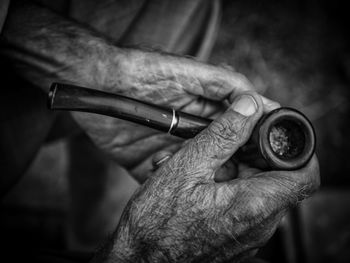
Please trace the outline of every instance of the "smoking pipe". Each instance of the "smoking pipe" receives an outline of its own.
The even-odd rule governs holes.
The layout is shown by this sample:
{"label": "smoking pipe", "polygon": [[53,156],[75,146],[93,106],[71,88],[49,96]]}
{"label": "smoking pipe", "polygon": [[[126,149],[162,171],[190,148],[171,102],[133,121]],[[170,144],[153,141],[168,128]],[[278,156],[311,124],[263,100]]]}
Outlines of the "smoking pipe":
{"label": "smoking pipe", "polygon": [[[53,110],[65,110],[95,113],[109,116],[133,122],[165,132],[185,139],[193,137],[209,125],[213,120],[185,113],[171,108],[167,108],[119,95],[76,86],[58,83],[52,83],[48,96],[48,107]],[[262,116],[256,125],[248,142],[237,151],[234,156],[239,160],[261,169],[284,170],[294,170],[303,167],[311,158],[315,150],[315,133],[311,123],[301,112],[291,108],[282,107],[274,110]]]}

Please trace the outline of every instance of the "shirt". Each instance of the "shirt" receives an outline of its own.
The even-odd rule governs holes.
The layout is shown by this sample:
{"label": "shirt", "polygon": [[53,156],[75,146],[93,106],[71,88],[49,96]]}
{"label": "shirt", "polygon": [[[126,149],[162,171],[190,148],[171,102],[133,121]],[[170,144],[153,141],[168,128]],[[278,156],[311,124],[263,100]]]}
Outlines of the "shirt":
{"label": "shirt", "polygon": [[[68,0],[38,0],[32,1],[40,4],[66,17],[72,18],[83,24],[86,24],[98,31],[115,40],[122,45],[129,45],[153,48],[182,55],[191,55],[196,57],[201,60],[206,60],[210,53],[216,38],[216,33],[219,25],[220,15],[220,0],[175,0]],[[9,0],[0,0],[0,30],[2,29],[8,9],[9,4]]]}

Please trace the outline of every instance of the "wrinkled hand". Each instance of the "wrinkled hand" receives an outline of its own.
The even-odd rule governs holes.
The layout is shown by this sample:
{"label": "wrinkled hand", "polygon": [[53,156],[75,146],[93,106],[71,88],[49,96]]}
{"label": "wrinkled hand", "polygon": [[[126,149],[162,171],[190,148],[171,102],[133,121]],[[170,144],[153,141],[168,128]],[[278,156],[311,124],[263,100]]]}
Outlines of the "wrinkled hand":
{"label": "wrinkled hand", "polygon": [[[253,90],[252,85],[241,75],[226,68],[216,67],[197,62],[192,59],[161,53],[120,48],[99,34],[73,21],[68,20],[47,9],[27,1],[12,1],[1,36],[1,55],[10,60],[11,66],[22,78],[46,91],[50,86],[52,82],[62,82],[74,84],[126,95],[135,98],[161,105],[171,106],[192,113],[208,117],[218,112],[222,112],[223,105],[219,102],[232,93],[234,97],[244,90]],[[100,147],[110,153],[121,164],[127,168],[140,181],[144,181],[146,173],[152,169],[150,160],[154,152],[164,149],[173,150],[179,147],[179,139],[143,127],[107,117],[85,113],[73,113],[74,117],[80,125]],[[266,107],[279,106],[265,99]]]}
{"label": "wrinkled hand", "polygon": [[215,174],[224,169],[228,174],[233,171],[224,167],[238,148],[246,142],[263,110],[261,98],[252,92],[251,96],[239,96],[228,110],[201,133],[189,142],[162,165],[138,190],[127,205],[112,242],[108,244],[103,255],[103,261],[139,262],[143,260],[149,262],[225,262],[229,259],[231,263],[250,256],[270,238],[287,209],[313,193],[318,187],[320,182],[317,158],[314,156],[307,166],[297,171],[276,171],[262,172],[245,166],[239,167],[236,179],[218,183],[214,181]]}
{"label": "wrinkled hand", "polygon": [[[197,62],[192,59],[153,52],[147,52],[135,50],[128,50],[126,58],[122,62],[118,59],[119,78],[115,79],[115,72],[105,73],[110,79],[103,81],[109,84],[105,86],[105,91],[114,92],[159,105],[162,105],[205,117],[213,117],[223,112],[226,107],[222,101],[230,95],[236,96],[243,91],[254,89],[245,77],[226,68],[217,67]],[[142,182],[147,178],[147,174],[152,170],[151,160],[153,153],[166,149],[174,151],[181,146],[182,141],[178,138],[147,128],[121,120],[91,114],[75,113],[75,117],[79,123],[96,143],[100,147],[113,155],[118,162],[128,168],[135,178]],[[263,97],[266,111],[271,107],[275,107],[279,105]]]}

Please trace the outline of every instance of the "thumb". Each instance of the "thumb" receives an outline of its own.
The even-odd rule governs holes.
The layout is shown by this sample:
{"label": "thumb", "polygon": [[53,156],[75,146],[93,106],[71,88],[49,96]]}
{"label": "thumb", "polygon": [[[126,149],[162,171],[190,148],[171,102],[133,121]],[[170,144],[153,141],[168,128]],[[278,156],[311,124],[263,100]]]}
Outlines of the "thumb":
{"label": "thumb", "polygon": [[249,138],[256,123],[262,115],[263,109],[261,98],[256,92],[249,92],[238,96],[224,114],[210,124],[208,128],[203,131],[198,135],[189,143],[189,147],[193,149],[190,152],[198,156],[192,156],[193,163],[203,168],[215,169],[215,170],[222,166],[242,145],[246,143]]}
{"label": "thumb", "polygon": [[320,187],[320,175],[317,157],[314,155],[308,164],[304,167],[298,170],[292,171],[277,171],[261,172],[249,177],[245,179],[233,180],[224,185],[221,190],[223,194],[220,196],[225,196],[224,202],[229,205],[234,201],[237,205],[232,212],[236,214],[239,210],[241,218],[249,219],[262,220],[270,217],[280,212],[285,212],[288,208],[309,197]]}

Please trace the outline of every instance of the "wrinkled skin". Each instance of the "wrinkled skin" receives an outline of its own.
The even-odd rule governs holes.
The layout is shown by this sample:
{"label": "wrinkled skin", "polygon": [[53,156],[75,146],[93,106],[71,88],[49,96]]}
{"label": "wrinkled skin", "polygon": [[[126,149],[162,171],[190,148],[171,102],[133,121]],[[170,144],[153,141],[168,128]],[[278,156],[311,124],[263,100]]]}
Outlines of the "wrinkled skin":
{"label": "wrinkled skin", "polygon": [[[240,74],[221,67],[217,67],[197,62],[192,59],[179,57],[172,55],[133,50],[129,50],[127,62],[121,64],[122,73],[118,83],[107,90],[111,92],[116,92],[159,105],[173,108],[204,117],[214,118],[221,114],[226,108],[225,100],[230,94],[233,98],[246,90],[253,90],[252,86],[248,80]],[[152,170],[151,160],[153,153],[164,149],[175,151],[181,146],[183,140],[166,134],[128,122],[107,117],[103,117],[89,114],[75,113],[74,117],[97,144],[109,153],[121,164],[129,168],[134,177],[143,182]],[[265,106],[265,111],[278,107],[279,104],[264,98]]]}
{"label": "wrinkled skin", "polygon": [[313,157],[306,167],[295,171],[275,171],[263,172],[240,164],[236,179],[218,183],[214,181],[214,176],[223,166],[240,146],[246,142],[256,122],[262,114],[262,103],[259,95],[253,94],[258,106],[256,113],[248,117],[240,114],[234,110],[235,101],[231,107],[205,130],[189,142],[161,165],[157,171],[139,188],[127,205],[117,230],[105,247],[95,258],[95,262],[227,262],[236,262],[252,255],[271,237],[281,219],[288,209],[309,196],[319,187],[320,182],[317,158]]}
{"label": "wrinkled skin", "polygon": [[[1,48],[0,53],[11,61],[11,65],[19,75],[31,83],[47,91],[52,82],[64,82],[125,95],[138,99],[156,104],[183,110],[195,114],[208,117],[214,117],[216,113],[222,113],[225,107],[222,101],[230,95],[235,96],[245,90],[253,90],[252,86],[248,80],[240,74],[226,68],[213,66],[198,62],[192,59],[156,52],[121,48],[97,33],[73,21],[68,20],[46,9],[30,3],[18,3],[13,0],[0,39]],[[180,140],[144,127],[119,120],[87,113],[73,113],[74,118],[98,146],[113,156],[116,161],[127,168],[137,180],[142,182],[146,179],[147,171],[151,170],[150,160],[152,155],[159,150],[166,149],[176,150],[180,145]],[[264,99],[266,110],[277,107],[277,103]]]}
{"label": "wrinkled skin", "polygon": [[[175,138],[119,120],[90,114],[74,113],[74,117],[96,144],[108,152],[121,164],[129,168],[138,180],[143,181],[149,176],[152,154],[163,149],[174,150],[181,148],[157,170],[139,189],[129,203],[117,230],[103,252],[97,255],[96,260],[137,262],[142,261],[190,262],[199,261],[221,262],[231,259],[238,260],[252,253],[270,237],[287,208],[313,193],[319,185],[318,165],[315,156],[304,169],[291,172],[262,172],[239,164],[237,179],[218,183],[213,180],[216,173],[232,173],[232,169],[221,169],[239,147],[247,141],[254,125],[263,113],[279,105],[254,94],[259,109],[252,117],[243,117],[230,109],[201,134],[180,148],[182,142]],[[227,98],[235,99],[244,91],[253,89],[250,83],[242,76],[227,69],[204,64],[191,59],[153,52],[119,48],[96,33],[72,21],[67,20],[45,9],[29,4],[11,5],[1,39],[1,54],[7,57],[20,76],[44,90],[55,80],[122,94],[161,105],[165,105],[203,116],[214,116],[225,108],[222,101]]]}

